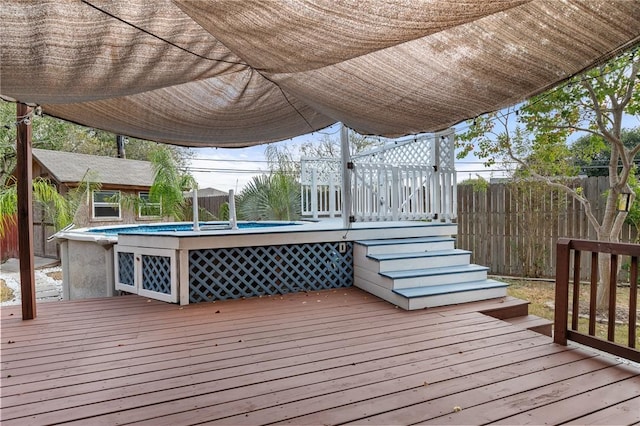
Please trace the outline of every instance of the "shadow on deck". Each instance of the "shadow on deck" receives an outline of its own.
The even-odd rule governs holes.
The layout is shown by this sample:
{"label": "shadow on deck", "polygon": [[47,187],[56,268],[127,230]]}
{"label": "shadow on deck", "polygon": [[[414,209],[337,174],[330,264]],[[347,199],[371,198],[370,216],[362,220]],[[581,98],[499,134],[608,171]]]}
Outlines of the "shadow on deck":
{"label": "shadow on deck", "polygon": [[640,370],[613,358],[573,346],[559,346],[547,337],[481,313],[511,302],[505,299],[407,312],[355,288],[192,305],[181,307],[135,296],[39,304],[37,320],[21,321],[19,307],[2,307],[1,421],[3,425],[33,425],[54,423],[179,425],[200,423],[241,424],[291,423],[296,424],[407,424],[418,423],[451,424],[633,423],[640,421]]}

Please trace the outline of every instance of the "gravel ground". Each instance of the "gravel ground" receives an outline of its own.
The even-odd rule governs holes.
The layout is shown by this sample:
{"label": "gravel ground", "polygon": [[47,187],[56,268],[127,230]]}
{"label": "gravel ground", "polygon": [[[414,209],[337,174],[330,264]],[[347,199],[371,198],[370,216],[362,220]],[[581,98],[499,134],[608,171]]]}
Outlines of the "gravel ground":
{"label": "gravel ground", "polygon": [[[62,270],[60,266],[46,268],[35,270],[36,290],[36,301],[57,301],[62,300]],[[9,272],[2,270],[0,265],[0,279],[5,281],[6,285],[14,291],[14,299],[0,303],[0,306],[13,305],[21,304],[20,277],[19,272]]]}

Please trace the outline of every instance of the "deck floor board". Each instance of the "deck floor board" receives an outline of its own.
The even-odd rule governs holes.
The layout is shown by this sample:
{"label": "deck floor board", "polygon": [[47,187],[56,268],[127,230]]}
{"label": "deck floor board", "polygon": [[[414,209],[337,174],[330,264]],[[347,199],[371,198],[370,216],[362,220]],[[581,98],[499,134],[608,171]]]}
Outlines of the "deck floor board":
{"label": "deck floor board", "polygon": [[196,424],[322,424],[357,423],[377,424],[582,423],[610,422],[618,416],[627,423],[639,422],[633,408],[640,394],[640,370],[583,348],[555,345],[549,338],[477,312],[518,302],[503,300],[406,312],[354,288],[222,302],[197,304],[182,307],[135,296],[39,304],[37,320],[21,321],[19,307],[1,307],[0,421],[5,425],[62,423],[99,425],[128,424],[169,425]]}

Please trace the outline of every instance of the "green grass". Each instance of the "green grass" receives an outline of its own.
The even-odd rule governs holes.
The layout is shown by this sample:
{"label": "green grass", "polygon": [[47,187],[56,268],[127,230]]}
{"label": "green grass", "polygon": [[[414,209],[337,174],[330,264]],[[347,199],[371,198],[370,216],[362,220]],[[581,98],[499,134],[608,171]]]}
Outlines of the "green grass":
{"label": "green grass", "polygon": [[[550,320],[554,320],[555,283],[546,281],[529,281],[525,279],[500,279],[510,284],[507,292],[510,296],[529,301],[529,313]],[[618,287],[616,297],[618,312],[624,312],[628,316],[628,307],[630,291],[629,287]],[[628,320],[623,316],[624,324],[616,324],[614,342],[627,346],[628,342]],[[607,335],[607,324],[604,322],[596,322],[596,336],[605,339]],[[580,289],[580,297],[581,303],[588,303],[589,297],[589,285],[582,285]],[[579,318],[578,325],[578,331],[588,334],[588,318]],[[640,328],[636,325],[634,331],[636,335],[636,349],[640,349]]]}
{"label": "green grass", "polygon": [[0,279],[0,302],[2,302],[9,301],[14,299],[14,290],[7,286],[6,282],[2,279]]}

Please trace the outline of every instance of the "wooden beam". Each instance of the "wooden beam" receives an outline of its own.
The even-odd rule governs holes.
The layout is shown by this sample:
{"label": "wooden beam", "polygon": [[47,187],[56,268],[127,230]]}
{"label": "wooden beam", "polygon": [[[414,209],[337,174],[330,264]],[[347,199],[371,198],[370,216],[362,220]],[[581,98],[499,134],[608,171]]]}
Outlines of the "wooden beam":
{"label": "wooden beam", "polygon": [[34,319],[36,315],[35,288],[33,239],[32,180],[33,176],[32,167],[32,129],[30,120],[32,108],[24,104],[17,103],[17,141],[16,145],[17,157],[17,211],[19,259],[20,271],[22,314],[22,320]]}

